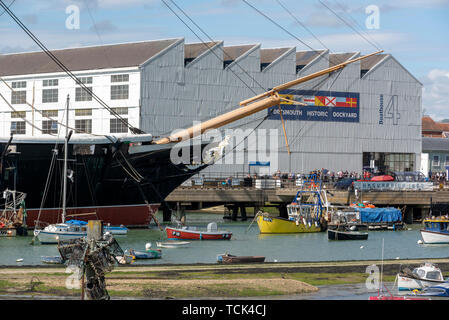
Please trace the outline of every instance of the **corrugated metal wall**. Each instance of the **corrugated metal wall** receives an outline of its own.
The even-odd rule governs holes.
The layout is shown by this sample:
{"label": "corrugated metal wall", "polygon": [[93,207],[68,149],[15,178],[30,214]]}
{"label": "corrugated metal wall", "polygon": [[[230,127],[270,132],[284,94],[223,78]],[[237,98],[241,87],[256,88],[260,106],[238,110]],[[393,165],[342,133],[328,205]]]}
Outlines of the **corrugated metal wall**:
{"label": "corrugated metal wall", "polygon": [[[362,152],[381,152],[414,153],[416,158],[415,168],[419,168],[419,155],[421,151],[421,84],[412,76],[390,55],[360,79],[360,61],[350,65],[340,72],[311,81],[294,89],[307,89],[344,92],[355,92],[360,94],[360,119],[358,123],[286,120],[286,129],[292,155],[287,154],[282,128],[280,120],[265,120],[259,129],[278,129],[277,156],[279,169],[283,172],[304,172],[319,168],[326,168],[332,170],[346,170],[362,172]],[[184,67],[184,41],[180,41],[147,62],[142,68],[141,129],[157,136],[167,134],[176,129],[191,126],[194,121],[205,120],[237,108],[240,101],[278,85],[304,75],[329,67],[327,51],[296,74],[296,61],[295,48],[292,48],[262,71],[260,64],[260,45],[254,47],[226,68],[223,68],[223,42],[209,50]],[[256,127],[268,111],[262,111],[254,115],[231,124],[226,128],[240,128],[244,130]],[[248,165],[238,163],[234,165],[227,164],[210,166],[206,171],[221,172],[248,172]],[[397,112],[387,114],[387,105],[393,95],[397,96]],[[383,124],[379,124],[380,112],[380,95],[383,95]]]}

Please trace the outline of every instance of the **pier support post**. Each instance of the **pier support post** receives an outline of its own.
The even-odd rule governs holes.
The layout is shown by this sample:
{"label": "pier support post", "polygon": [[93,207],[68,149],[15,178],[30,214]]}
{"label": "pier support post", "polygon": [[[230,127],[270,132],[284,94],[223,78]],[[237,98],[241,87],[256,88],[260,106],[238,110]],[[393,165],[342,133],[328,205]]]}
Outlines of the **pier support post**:
{"label": "pier support post", "polygon": [[241,219],[242,221],[246,221],[247,219],[246,209],[245,205],[241,205],[240,207]]}
{"label": "pier support post", "polygon": [[412,224],[414,219],[414,211],[418,208],[407,207],[404,214],[404,222],[407,224]]}
{"label": "pier support post", "polygon": [[161,206],[163,214],[163,221],[166,222],[170,222],[171,220],[171,214],[172,214],[171,210],[167,205],[166,203],[163,203]]}
{"label": "pier support post", "polygon": [[238,220],[237,219],[238,211],[238,207],[237,205],[233,205],[231,208],[231,213],[232,211],[231,218],[234,221]]}

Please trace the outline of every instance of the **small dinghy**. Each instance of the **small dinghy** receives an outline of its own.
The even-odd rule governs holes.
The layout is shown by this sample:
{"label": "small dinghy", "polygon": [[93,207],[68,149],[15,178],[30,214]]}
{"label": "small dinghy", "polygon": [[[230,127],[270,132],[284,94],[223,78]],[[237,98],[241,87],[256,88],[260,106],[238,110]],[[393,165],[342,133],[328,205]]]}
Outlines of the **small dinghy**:
{"label": "small dinghy", "polygon": [[137,251],[133,249],[131,249],[129,250],[129,254],[135,258],[133,259],[152,259],[161,258],[162,254],[162,253],[161,249],[151,249],[151,245],[152,244],[148,243],[146,245],[146,250],[144,251]]}
{"label": "small dinghy", "polygon": [[64,259],[60,256],[41,256],[41,262],[47,264],[62,264],[64,263]]}
{"label": "small dinghy", "polygon": [[225,254],[217,255],[217,262],[225,264],[240,263],[260,263],[265,261],[265,257],[263,256],[236,256],[226,253]]}
{"label": "small dinghy", "polygon": [[168,248],[178,248],[187,247],[190,243],[191,242],[183,241],[171,240],[173,241],[157,242],[156,243],[157,247]]}
{"label": "small dinghy", "polygon": [[125,252],[123,256],[116,256],[117,262],[120,264],[131,264],[133,262],[134,258],[134,256],[129,254],[127,250],[125,250]]}
{"label": "small dinghy", "polygon": [[367,240],[368,238],[368,234],[367,232],[349,231],[344,231],[328,229],[328,240]]}

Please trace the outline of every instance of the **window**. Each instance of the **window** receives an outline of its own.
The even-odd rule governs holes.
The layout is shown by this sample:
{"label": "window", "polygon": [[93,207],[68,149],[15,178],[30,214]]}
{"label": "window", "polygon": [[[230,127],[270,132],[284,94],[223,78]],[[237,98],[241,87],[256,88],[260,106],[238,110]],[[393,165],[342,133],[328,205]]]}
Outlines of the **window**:
{"label": "window", "polygon": [[75,97],[75,101],[92,101],[92,96],[90,92],[92,92],[92,87],[86,87],[91,91],[89,92],[83,88],[79,87],[77,89],[76,87]]}
{"label": "window", "polygon": [[24,121],[15,121],[11,122],[11,134],[26,134],[26,122]]}
{"label": "window", "polygon": [[449,157],[447,154],[445,157],[445,166],[449,166]]}
{"label": "window", "polygon": [[42,116],[45,117],[57,117],[58,115],[58,110],[42,110]]}
{"label": "window", "polygon": [[121,74],[117,75],[111,75],[111,82],[128,82],[129,80],[129,74]]}
{"label": "window", "polygon": [[129,85],[112,85],[111,88],[111,100],[128,99],[129,95]]}
{"label": "window", "polygon": [[58,89],[43,89],[42,94],[42,103],[58,102]]}
{"label": "window", "polygon": [[431,271],[427,272],[426,278],[428,279],[435,280],[444,280],[442,279],[441,278],[441,273],[438,271]]}
{"label": "window", "polygon": [[440,166],[439,157],[440,156],[434,155],[433,158],[432,162],[432,166]]}
{"label": "window", "polygon": [[[110,119],[110,133],[127,133],[128,131],[128,127],[119,119]],[[122,119],[126,121],[128,120],[126,119]]]}
{"label": "window", "polygon": [[77,133],[91,133],[92,131],[92,120],[90,119],[78,119],[80,120],[75,120],[75,129]]}
{"label": "window", "polygon": [[92,114],[92,109],[75,109],[75,116],[91,116]]}
{"label": "window", "polygon": [[93,78],[91,77],[79,77],[78,79],[82,82],[80,83],[87,84],[92,84]]}
{"label": "window", "polygon": [[43,85],[44,87],[51,86],[58,86],[58,79],[50,79],[48,80],[43,80]]}
{"label": "window", "polygon": [[26,118],[26,111],[17,111],[15,112],[11,112],[11,118]]}
{"label": "window", "polygon": [[26,102],[26,91],[12,91],[11,94],[11,104],[25,104]]}
{"label": "window", "polygon": [[26,81],[20,81],[18,82],[12,82],[11,86],[13,89],[20,88],[26,88]]}
{"label": "window", "polygon": [[58,130],[58,126],[57,121],[49,120],[43,120],[42,123],[42,133],[45,134],[57,134]]}
{"label": "window", "polygon": [[[124,107],[120,107],[118,108],[112,108],[112,110],[116,113],[120,115],[127,115],[128,113],[128,108]],[[113,114],[112,112],[111,114]]]}

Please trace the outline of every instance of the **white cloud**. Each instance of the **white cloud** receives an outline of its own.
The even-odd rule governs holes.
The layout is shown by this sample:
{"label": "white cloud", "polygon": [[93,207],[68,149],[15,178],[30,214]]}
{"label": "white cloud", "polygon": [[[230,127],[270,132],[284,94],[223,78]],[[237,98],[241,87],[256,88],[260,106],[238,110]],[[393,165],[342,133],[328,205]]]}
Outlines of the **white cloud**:
{"label": "white cloud", "polygon": [[423,110],[435,120],[441,120],[449,117],[449,70],[441,69],[432,69],[427,75],[423,81],[423,96],[422,98]]}

